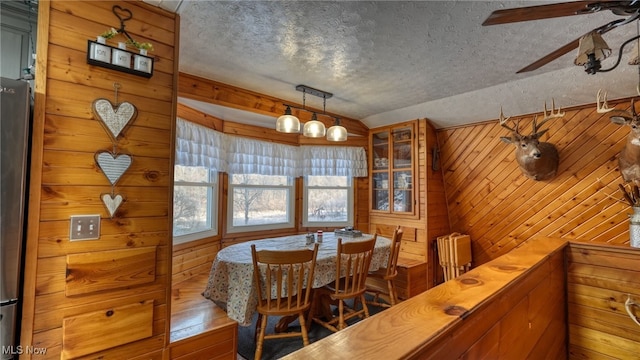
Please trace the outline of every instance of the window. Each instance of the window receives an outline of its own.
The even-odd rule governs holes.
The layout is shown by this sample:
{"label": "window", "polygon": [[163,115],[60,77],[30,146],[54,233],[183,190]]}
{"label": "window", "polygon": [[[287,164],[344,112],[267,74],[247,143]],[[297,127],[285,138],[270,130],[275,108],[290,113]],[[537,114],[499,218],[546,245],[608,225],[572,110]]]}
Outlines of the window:
{"label": "window", "polygon": [[286,176],[274,176],[250,174],[229,174],[228,232],[253,231],[294,227],[294,191],[293,178]]}
{"label": "window", "polygon": [[353,186],[352,178],[347,176],[306,176],[304,189],[303,226],[327,226],[338,227],[351,226],[353,222]]}
{"label": "window", "polygon": [[218,177],[217,172],[204,167],[175,165],[174,170],[173,236],[173,243],[178,244],[210,236],[217,235]]}

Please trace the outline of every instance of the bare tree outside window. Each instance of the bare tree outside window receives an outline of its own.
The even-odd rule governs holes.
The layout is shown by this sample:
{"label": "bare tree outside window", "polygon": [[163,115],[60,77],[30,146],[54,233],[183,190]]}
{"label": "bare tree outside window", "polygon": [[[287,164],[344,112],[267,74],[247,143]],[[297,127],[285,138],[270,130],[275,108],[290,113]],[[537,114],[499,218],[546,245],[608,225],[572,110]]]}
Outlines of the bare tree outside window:
{"label": "bare tree outside window", "polygon": [[230,194],[232,198],[232,226],[248,226],[289,223],[291,221],[290,206],[290,196],[292,190],[291,179],[285,176],[270,176],[250,174],[232,174],[230,177]]}
{"label": "bare tree outside window", "polygon": [[174,171],[173,233],[174,237],[179,237],[196,233],[205,232],[202,236],[211,235],[217,233],[215,218],[217,202],[217,173],[209,169],[202,167],[195,167],[175,165]]}
{"label": "bare tree outside window", "polygon": [[305,181],[306,219],[307,225],[314,225],[321,226],[330,224],[338,226],[343,226],[350,225],[352,201],[352,187],[350,179],[345,176],[306,176]]}

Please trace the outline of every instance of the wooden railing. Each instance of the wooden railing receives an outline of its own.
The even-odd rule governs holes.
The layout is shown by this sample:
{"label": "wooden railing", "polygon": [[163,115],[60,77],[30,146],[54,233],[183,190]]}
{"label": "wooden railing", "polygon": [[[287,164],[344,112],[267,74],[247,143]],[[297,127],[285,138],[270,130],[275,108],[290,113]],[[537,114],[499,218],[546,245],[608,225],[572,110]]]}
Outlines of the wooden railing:
{"label": "wooden railing", "polygon": [[536,238],[523,243],[520,247],[457,278],[440,285],[291,354],[286,359],[446,359],[469,358],[511,359],[519,358],[552,359],[566,359],[567,349],[565,263],[564,249],[567,244],[567,240],[556,238]]}

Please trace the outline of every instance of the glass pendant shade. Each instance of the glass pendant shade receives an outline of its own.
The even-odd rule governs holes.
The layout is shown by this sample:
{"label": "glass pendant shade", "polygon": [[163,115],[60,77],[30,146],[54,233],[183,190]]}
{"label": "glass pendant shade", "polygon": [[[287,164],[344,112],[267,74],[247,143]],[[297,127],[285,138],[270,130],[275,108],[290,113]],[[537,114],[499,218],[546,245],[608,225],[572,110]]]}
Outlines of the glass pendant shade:
{"label": "glass pendant shade", "polygon": [[276,122],[276,129],[278,132],[291,133],[296,133],[300,131],[300,122],[298,118],[292,115],[291,109],[288,105],[285,111],[285,114],[279,117]]}
{"label": "glass pendant shade", "polygon": [[323,123],[317,120],[317,116],[314,112],[310,121],[305,123],[303,129],[303,135],[306,137],[316,138],[321,137],[325,137],[326,129]]}
{"label": "glass pendant shade", "polygon": [[347,139],[347,131],[345,127],[341,126],[339,121],[337,118],[336,121],[334,125],[330,127],[327,131],[327,140],[332,141],[346,141]]}
{"label": "glass pendant shade", "polygon": [[596,32],[591,32],[580,38],[578,54],[573,64],[582,66],[589,62],[589,55],[593,54],[593,55],[597,61],[603,60],[611,54],[611,50],[600,34]]}

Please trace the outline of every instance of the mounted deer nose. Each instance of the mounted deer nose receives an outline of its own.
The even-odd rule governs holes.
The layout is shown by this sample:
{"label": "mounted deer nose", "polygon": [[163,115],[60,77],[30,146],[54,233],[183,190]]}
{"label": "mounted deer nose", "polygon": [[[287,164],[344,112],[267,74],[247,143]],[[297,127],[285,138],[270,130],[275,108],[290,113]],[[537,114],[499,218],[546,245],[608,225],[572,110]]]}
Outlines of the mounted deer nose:
{"label": "mounted deer nose", "polygon": [[533,156],[535,159],[539,159],[541,157],[541,153],[539,152],[535,152],[534,154],[533,152]]}

